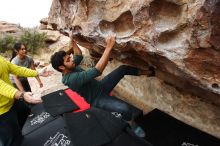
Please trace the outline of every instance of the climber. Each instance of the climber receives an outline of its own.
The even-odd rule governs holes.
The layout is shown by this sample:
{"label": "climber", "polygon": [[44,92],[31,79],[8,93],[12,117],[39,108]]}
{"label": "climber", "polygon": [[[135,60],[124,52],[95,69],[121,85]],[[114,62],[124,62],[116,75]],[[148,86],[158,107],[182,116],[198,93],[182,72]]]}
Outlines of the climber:
{"label": "climber", "polygon": [[[95,79],[97,77],[101,75],[106,66],[108,62],[111,51],[115,43],[115,36],[110,36],[106,38],[106,46],[105,50],[103,54],[95,66],[95,67],[84,70],[78,66],[83,58],[82,53],[76,42],[72,36],[72,32],[70,32],[70,38],[72,47],[71,47],[66,51],[59,51],[54,53],[51,57],[51,61],[52,67],[63,74],[62,81],[63,83],[86,99],[86,101],[94,107],[100,108],[110,112],[116,112],[122,115],[122,118],[127,121],[132,121],[138,116],[143,113],[142,111],[115,97],[108,95],[125,75],[135,75],[133,76],[143,75],[154,76],[155,72],[151,67],[146,70],[140,70],[134,67],[123,65],[119,67],[110,73],[101,80],[99,81]],[[135,130],[138,130],[139,134],[136,134],[140,137],[144,137],[145,133],[139,128],[141,127],[133,126]],[[69,55],[74,52],[73,58]]]}

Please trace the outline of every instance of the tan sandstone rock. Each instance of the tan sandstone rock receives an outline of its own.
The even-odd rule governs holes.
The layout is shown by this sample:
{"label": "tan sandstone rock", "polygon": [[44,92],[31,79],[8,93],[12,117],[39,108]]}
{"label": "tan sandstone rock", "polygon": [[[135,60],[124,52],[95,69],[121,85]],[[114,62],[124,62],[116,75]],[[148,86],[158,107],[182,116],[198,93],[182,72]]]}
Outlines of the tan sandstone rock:
{"label": "tan sandstone rock", "polygon": [[[134,81],[127,79],[131,82],[122,81],[117,88],[116,94],[122,97],[126,97],[133,103],[147,111],[152,108],[156,107],[172,114],[183,121],[212,134],[219,137],[220,129],[220,112],[218,112],[220,108],[220,26],[219,22],[220,4],[220,0],[110,0],[80,0],[74,1],[58,0],[54,0],[52,4],[48,19],[48,24],[55,30],[59,30],[67,28],[72,28],[75,38],[81,46],[89,49],[90,53],[93,57],[100,57],[104,49],[105,43],[104,38],[113,32],[116,34],[116,42],[111,57],[117,60],[143,69],[147,67],[149,64],[155,66],[157,78],[153,78],[147,79],[143,77],[139,80]],[[125,87],[129,90],[127,92],[121,87]],[[140,101],[136,103],[135,97]]]}

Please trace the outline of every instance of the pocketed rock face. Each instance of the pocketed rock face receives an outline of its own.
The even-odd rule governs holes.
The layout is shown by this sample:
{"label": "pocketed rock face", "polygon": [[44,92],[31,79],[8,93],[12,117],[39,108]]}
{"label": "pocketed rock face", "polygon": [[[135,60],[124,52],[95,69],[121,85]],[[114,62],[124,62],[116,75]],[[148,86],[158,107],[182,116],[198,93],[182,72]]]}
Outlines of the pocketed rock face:
{"label": "pocketed rock face", "polygon": [[140,68],[145,68],[149,64],[157,67],[157,77],[162,79],[168,83],[184,91],[189,92],[203,98],[203,99],[220,106],[220,26],[219,22],[220,12],[220,0],[111,0],[58,0],[54,0],[49,15],[48,22],[57,29],[73,28],[76,38],[80,45],[90,49],[90,53],[99,58],[104,49],[105,43],[104,38],[113,32],[116,34],[116,43],[111,57],[128,64],[136,66]]}

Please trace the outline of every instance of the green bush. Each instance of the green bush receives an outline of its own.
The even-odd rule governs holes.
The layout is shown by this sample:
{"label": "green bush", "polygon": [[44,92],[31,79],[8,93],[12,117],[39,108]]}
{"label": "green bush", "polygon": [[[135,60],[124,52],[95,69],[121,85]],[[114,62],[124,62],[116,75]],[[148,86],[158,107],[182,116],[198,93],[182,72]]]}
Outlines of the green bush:
{"label": "green bush", "polygon": [[20,42],[21,42],[27,45],[27,47],[31,53],[36,53],[36,52],[38,49],[46,46],[45,41],[47,38],[46,33],[39,33],[35,30],[26,30],[22,36],[20,38]]}
{"label": "green bush", "polygon": [[15,37],[14,37],[10,35],[4,35],[6,36],[1,36],[0,39],[0,52],[3,53],[8,50],[11,50],[13,47],[16,41]]}
{"label": "green bush", "polygon": [[8,50],[12,50],[14,45],[16,42],[20,42],[25,44],[29,50],[30,53],[36,53],[38,49],[46,46],[45,39],[46,41],[47,37],[46,33],[40,33],[38,32],[34,29],[26,29],[22,35],[18,38],[14,37],[16,36],[8,35],[7,34],[5,35],[0,37],[0,52],[3,53]]}

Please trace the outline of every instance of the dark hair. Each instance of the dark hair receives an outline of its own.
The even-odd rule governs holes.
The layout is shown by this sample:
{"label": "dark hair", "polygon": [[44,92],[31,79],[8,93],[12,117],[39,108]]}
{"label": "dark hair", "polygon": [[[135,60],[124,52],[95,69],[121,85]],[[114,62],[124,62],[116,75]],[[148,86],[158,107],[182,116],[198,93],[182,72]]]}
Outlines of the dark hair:
{"label": "dark hair", "polygon": [[20,50],[22,45],[25,45],[19,42],[18,42],[14,44],[14,48],[12,52],[12,56],[10,60],[11,62],[12,60],[12,59],[16,56],[18,51]]}
{"label": "dark hair", "polygon": [[56,70],[60,72],[61,72],[63,71],[59,69],[59,65],[60,66],[64,65],[64,57],[66,54],[66,52],[64,51],[57,51],[59,52],[55,52],[51,57],[50,61],[52,65],[52,67]]}

